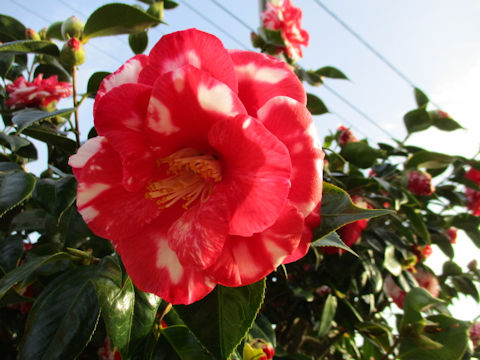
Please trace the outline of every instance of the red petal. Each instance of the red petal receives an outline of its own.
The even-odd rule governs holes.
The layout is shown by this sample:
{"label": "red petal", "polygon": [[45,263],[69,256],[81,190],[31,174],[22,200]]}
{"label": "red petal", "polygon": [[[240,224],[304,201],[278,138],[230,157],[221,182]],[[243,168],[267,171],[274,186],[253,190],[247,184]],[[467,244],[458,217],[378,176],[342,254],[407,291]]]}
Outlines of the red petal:
{"label": "red petal", "polygon": [[229,87],[215,79],[207,73],[189,65],[182,68],[161,76],[155,83],[152,91],[152,95],[148,107],[148,119],[147,128],[152,142],[157,144],[156,150],[159,157],[169,155],[180,148],[187,147],[201,150],[208,146],[207,139],[207,133],[212,124],[217,121],[232,117],[238,114],[245,114],[246,112],[242,104],[236,95]]}
{"label": "red petal", "polygon": [[287,146],[290,154],[292,165],[292,174],[291,178],[292,186],[288,198],[301,212],[305,216],[309,215],[321,200],[322,194],[322,185],[323,163],[324,153],[320,144],[312,118],[310,114],[304,105],[290,98],[284,97],[277,97],[267,102],[258,112],[258,116],[266,128],[272,132],[281,141]]}
{"label": "red petal", "polygon": [[267,275],[279,266],[286,257],[294,251],[298,244],[302,233],[303,223],[303,217],[294,206],[287,204],[275,224],[263,232],[256,234],[251,237],[230,236],[226,242],[222,255],[211,269],[213,276],[218,283],[228,286],[241,286],[249,284],[259,280]]}
{"label": "red petal", "polygon": [[221,42],[218,38],[210,34],[194,29],[188,29],[163,36],[157,44],[152,49],[149,55],[149,64],[140,75],[140,81],[150,85],[162,74],[178,69],[186,65],[190,65],[207,72],[215,78],[228,86],[237,94],[237,81],[231,58]]}
{"label": "red petal", "polygon": [[[145,198],[145,191],[131,192],[126,191],[122,185],[122,167],[120,158],[104,137],[98,149],[84,164],[81,170],[81,175],[78,181],[77,207],[80,213],[91,229],[98,235],[114,241],[131,235],[137,232],[146,224],[158,216],[161,211],[155,202]],[[96,142],[92,139],[79,149],[79,153],[82,152],[82,148]],[[70,161],[74,165],[78,165],[79,158],[72,157]]]}
{"label": "red petal", "polygon": [[147,106],[150,96],[151,87],[140,84],[124,84],[114,88],[104,95],[98,103],[95,115],[95,126],[99,135],[106,136],[109,140],[110,145],[120,154],[123,164],[123,184],[125,188],[131,191],[136,191],[143,187],[148,179],[150,179],[155,168],[155,162],[152,154],[149,148],[145,133],[145,123]]}
{"label": "red petal", "polygon": [[113,73],[106,77],[101,83],[96,95],[94,107],[94,113],[95,113],[98,101],[108,92],[112,89],[120,85],[128,83],[137,83],[140,71],[148,64],[148,56],[141,54],[135,56],[130,59],[117,70]]}
{"label": "red petal", "polygon": [[294,99],[306,105],[306,93],[301,83],[286,63],[268,55],[256,53],[248,51],[232,51],[230,54],[233,60],[238,79],[239,96],[247,109],[249,115],[256,116],[258,109],[262,107],[267,101],[276,96],[286,96]]}
{"label": "red petal", "polygon": [[239,116],[233,119],[214,123],[208,135],[210,144],[220,155],[223,166],[222,181],[216,185],[213,193],[206,201],[221,202],[226,198],[230,212],[229,235],[249,236],[262,231],[274,224],[285,205],[290,187],[290,178],[291,164],[287,148],[257,120],[247,116]]}
{"label": "red petal", "polygon": [[214,288],[215,283],[211,281],[206,272],[183,266],[180,262],[176,254],[168,245],[167,231],[174,218],[167,216],[159,219],[146,227],[140,232],[131,238],[120,241],[117,248],[128,273],[134,283],[140,290],[156,294],[166,301],[175,304],[189,304],[199,300],[209,293]]}

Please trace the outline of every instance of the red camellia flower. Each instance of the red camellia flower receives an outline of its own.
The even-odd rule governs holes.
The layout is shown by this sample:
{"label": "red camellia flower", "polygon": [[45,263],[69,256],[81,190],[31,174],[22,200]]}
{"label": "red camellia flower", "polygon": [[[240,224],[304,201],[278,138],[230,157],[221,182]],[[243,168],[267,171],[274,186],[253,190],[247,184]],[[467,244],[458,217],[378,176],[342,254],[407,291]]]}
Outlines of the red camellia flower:
{"label": "red camellia flower", "polygon": [[280,0],[273,2],[267,2],[265,11],[261,14],[261,18],[264,28],[274,30],[280,30],[283,39],[285,43],[285,48],[283,49],[291,59],[297,60],[303,56],[301,45],[308,46],[309,39],[309,35],[307,31],[301,28],[302,13],[301,9],[293,6],[290,0]]}
{"label": "red camellia flower", "polygon": [[101,83],[94,105],[95,126],[99,136],[87,141],[69,161],[79,182],[77,204],[79,211],[91,229],[97,234],[112,241],[135,285],[144,291],[151,292],[174,304],[189,304],[204,297],[217,285],[242,286],[260,280],[282,263],[294,261],[306,254],[314,227],[318,226],[322,184],[322,152],[311,116],[306,107],[306,94],[300,82],[285,63],[269,56],[246,51],[227,51],[215,36],[193,29],[165,35],[147,55],[136,55]]}
{"label": "red camellia flower", "polygon": [[[471,188],[467,187],[466,190],[467,208],[472,211],[473,215],[480,216],[480,191],[475,190]],[[471,168],[465,175],[466,178],[471,180],[480,186],[480,171],[476,170],[475,168]]]}
{"label": "red camellia flower", "polygon": [[36,107],[45,108],[54,102],[57,102],[59,99],[71,96],[72,92],[72,87],[70,83],[66,82],[59,82],[57,76],[52,76],[46,79],[43,79],[43,75],[39,74],[34,80],[33,82],[27,82],[23,76],[18,77],[13,83],[6,85],[6,89],[9,95],[6,105],[11,109],[17,109],[27,107]]}
{"label": "red camellia flower", "polygon": [[358,140],[351,130],[344,126],[342,125],[338,127],[337,132],[339,133],[338,138],[338,143],[340,146],[344,146],[349,143],[352,142],[358,142]]}
{"label": "red camellia flower", "polygon": [[432,177],[429,173],[420,171],[412,171],[408,173],[408,184],[407,186],[409,191],[416,195],[421,196],[427,196],[433,194],[435,190],[434,186],[431,181]]}
{"label": "red camellia flower", "polygon": [[[430,272],[425,271],[421,269],[415,269],[415,272],[413,274],[419,286],[422,287],[432,294],[434,297],[438,297],[439,293],[439,284],[438,280],[435,275]],[[394,302],[399,308],[403,308],[403,304],[406,294],[394,281],[392,277],[388,275],[385,280],[384,285],[384,290],[387,295],[392,298]]]}

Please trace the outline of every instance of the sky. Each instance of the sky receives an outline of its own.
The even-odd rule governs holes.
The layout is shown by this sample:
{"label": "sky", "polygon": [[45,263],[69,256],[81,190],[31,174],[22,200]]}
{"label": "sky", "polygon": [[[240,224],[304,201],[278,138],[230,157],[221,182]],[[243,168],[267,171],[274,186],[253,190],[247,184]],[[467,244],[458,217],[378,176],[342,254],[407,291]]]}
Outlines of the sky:
{"label": "sky", "polygon": [[[412,135],[407,144],[420,146],[429,150],[470,157],[478,152],[480,145],[480,125],[478,113],[480,86],[480,2],[476,0],[405,0],[401,1],[369,0],[322,0],[320,1],[387,59],[444,110],[467,129],[453,132],[442,132],[432,129]],[[310,33],[310,44],[304,51],[304,57],[298,63],[306,69],[317,69],[324,66],[334,66],[344,72],[350,80],[331,80],[326,83],[379,125],[384,131],[380,130],[323,87],[307,88],[325,102],[331,113],[314,118],[321,138],[333,131],[341,124],[350,126],[359,138],[368,137],[370,143],[384,142],[391,143],[391,137],[402,140],[406,135],[402,120],[405,113],[416,107],[412,88],[374,55],[313,0],[293,0],[294,4],[303,9],[303,27]],[[259,2],[255,0],[216,0],[242,21],[243,25],[216,5],[214,0],[177,0],[181,6],[165,13],[165,23],[149,31],[149,49],[165,33],[195,27],[218,36],[227,48],[252,48],[249,41],[251,30],[259,27]],[[69,1],[65,0],[28,1],[28,6],[22,0],[1,0],[2,6],[0,12],[18,19],[28,27],[38,30],[55,21],[64,20],[73,14],[85,21],[94,10],[110,1],[96,0]],[[79,93],[85,91],[89,75],[96,71],[114,71],[133,54],[129,48],[126,36],[91,39],[86,45],[87,61],[79,68]],[[473,258],[480,258],[480,253],[464,235],[460,234],[457,244],[455,261],[464,266]],[[457,306],[453,314],[468,321],[480,314],[480,307],[472,301],[462,299],[463,306]],[[80,114],[81,130],[84,139],[92,125],[92,102],[86,101],[82,106]],[[438,272],[444,259],[437,248],[428,264]],[[124,1],[129,4],[143,4],[137,1]],[[71,104],[62,102],[59,107],[67,107]],[[197,14],[194,10],[202,14],[208,21]]]}

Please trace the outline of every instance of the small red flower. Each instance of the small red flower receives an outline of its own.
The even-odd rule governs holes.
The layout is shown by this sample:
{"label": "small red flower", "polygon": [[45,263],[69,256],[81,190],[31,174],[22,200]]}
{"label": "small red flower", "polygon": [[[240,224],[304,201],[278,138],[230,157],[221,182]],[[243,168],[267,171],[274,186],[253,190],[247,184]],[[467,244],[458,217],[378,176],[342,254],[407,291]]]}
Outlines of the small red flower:
{"label": "small red flower", "polygon": [[301,28],[302,13],[301,9],[293,6],[290,0],[280,0],[275,3],[271,2],[267,2],[265,11],[261,14],[261,18],[264,28],[274,30],[280,30],[285,44],[284,50],[290,58],[295,60],[300,59],[303,55],[301,46],[308,46],[309,39],[309,35],[307,31]]}
{"label": "small red flower", "polygon": [[[467,187],[465,193],[467,200],[467,208],[472,211],[473,215],[480,216],[480,191],[475,190],[471,188]],[[480,171],[474,168],[472,168],[465,174],[465,178],[469,179],[476,183],[476,184],[480,185]]]}
{"label": "small red flower", "polygon": [[[439,284],[438,280],[435,275],[430,272],[425,271],[421,269],[415,269],[413,275],[417,282],[420,287],[422,287],[432,294],[434,297],[438,297],[439,293]],[[387,296],[391,297],[394,302],[399,308],[403,308],[403,304],[406,294],[401,288],[397,286],[392,277],[388,275],[385,280],[384,285],[384,290]]]}
{"label": "small red flower", "polygon": [[[338,138],[338,143],[340,146],[344,146],[349,143],[352,142],[358,142],[358,140],[351,130],[344,126],[342,125],[338,127],[337,132],[339,133]],[[373,172],[372,170],[373,176],[375,176]]]}
{"label": "small red flower", "polygon": [[451,244],[456,244],[457,234],[457,229],[455,228],[450,228],[446,230],[446,234],[450,240]]}
{"label": "small red flower", "polygon": [[26,107],[36,107],[45,108],[52,103],[58,101],[59,99],[71,96],[72,92],[72,87],[70,83],[66,82],[59,82],[57,76],[52,76],[46,79],[43,79],[43,75],[39,74],[34,80],[33,82],[27,82],[23,76],[18,77],[13,83],[6,85],[6,89],[9,95],[6,105],[11,109],[18,109]]}
{"label": "small red flower", "polygon": [[189,304],[202,298],[218,284],[229,286],[243,286],[260,280],[282,263],[294,261],[307,253],[314,226],[318,226],[322,184],[323,154],[311,116],[306,107],[306,94],[300,82],[285,63],[269,56],[246,51],[227,51],[215,36],[193,29],[165,35],[153,48],[149,55],[137,55],[102,82],[94,104],[95,127],[100,136],[87,141],[69,161],[78,180],[77,206],[85,221],[96,234],[112,241],[133,281],[141,290],[154,293],[173,304]]}
{"label": "small red flower", "polygon": [[420,171],[412,171],[408,173],[408,183],[407,188],[414,194],[420,196],[427,196],[433,194],[435,190],[434,186],[431,181],[432,177],[429,173]]}

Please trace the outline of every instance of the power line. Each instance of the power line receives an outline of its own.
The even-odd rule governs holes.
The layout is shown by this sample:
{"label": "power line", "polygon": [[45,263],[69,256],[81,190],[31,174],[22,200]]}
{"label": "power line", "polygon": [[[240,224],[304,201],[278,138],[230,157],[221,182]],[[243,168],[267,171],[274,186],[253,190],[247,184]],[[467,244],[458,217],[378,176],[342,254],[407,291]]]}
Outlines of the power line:
{"label": "power line", "polygon": [[249,25],[240,18],[233,13],[227,8],[222,5],[216,0],[209,0],[213,3],[218,7],[228,14],[247,29],[251,32],[255,32],[255,30]]}
{"label": "power line", "polygon": [[[371,52],[386,65],[394,72],[403,80],[409,84],[412,88],[418,88],[412,80],[411,80],[390,61],[377,50],[359,34],[354,30],[344,21],[336,14],[325,5],[319,0],[314,0],[316,4],[320,7],[336,21],[346,30],[359,41]],[[439,109],[442,108],[431,99],[430,98],[430,102]]]}

